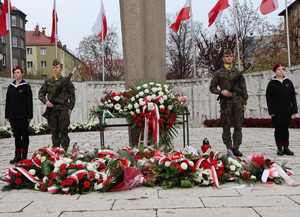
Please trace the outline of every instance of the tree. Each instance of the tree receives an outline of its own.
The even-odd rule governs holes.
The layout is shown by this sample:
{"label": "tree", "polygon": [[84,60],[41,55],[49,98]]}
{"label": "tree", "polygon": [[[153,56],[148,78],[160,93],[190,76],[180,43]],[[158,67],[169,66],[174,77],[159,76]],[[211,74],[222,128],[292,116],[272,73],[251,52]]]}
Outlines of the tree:
{"label": "tree", "polygon": [[[102,80],[102,74],[103,56],[104,58],[105,80],[119,80],[123,78],[124,74],[123,60],[120,57],[118,51],[119,45],[119,41],[118,36],[116,32],[112,30],[110,30],[107,35],[106,39],[103,45],[101,44],[98,37],[94,35],[89,36],[84,38],[79,44],[78,53],[81,60],[85,63],[82,67],[83,73],[86,74],[84,77],[89,77],[94,80]],[[103,49],[105,54],[103,55]],[[102,47],[104,45],[104,50]]]}

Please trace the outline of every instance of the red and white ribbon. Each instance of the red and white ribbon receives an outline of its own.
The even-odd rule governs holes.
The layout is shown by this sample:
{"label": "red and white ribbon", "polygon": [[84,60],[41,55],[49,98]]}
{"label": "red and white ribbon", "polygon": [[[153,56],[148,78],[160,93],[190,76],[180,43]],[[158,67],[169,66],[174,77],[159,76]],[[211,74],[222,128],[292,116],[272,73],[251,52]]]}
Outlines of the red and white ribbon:
{"label": "red and white ribbon", "polygon": [[26,170],[25,169],[20,167],[16,167],[15,169],[17,170],[29,180],[30,182],[35,183],[41,183],[41,181],[37,178],[35,177]]}
{"label": "red and white ribbon", "polygon": [[159,123],[160,117],[159,110],[157,104],[153,103],[153,107],[151,111],[148,111],[148,107],[149,101],[148,103],[146,99],[145,102],[146,102],[143,108],[143,111],[145,115],[144,137],[144,145],[147,145],[148,143],[149,126],[152,130],[152,135],[154,144],[159,144]]}

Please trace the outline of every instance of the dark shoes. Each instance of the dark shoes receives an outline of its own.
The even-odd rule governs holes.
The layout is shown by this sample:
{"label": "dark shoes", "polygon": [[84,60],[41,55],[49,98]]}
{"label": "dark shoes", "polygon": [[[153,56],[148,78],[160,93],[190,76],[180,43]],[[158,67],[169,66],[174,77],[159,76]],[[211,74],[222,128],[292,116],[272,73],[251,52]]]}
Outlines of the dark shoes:
{"label": "dark shoes", "polygon": [[10,160],[9,164],[10,162],[10,164],[14,164],[20,161],[21,160],[21,156],[19,153],[15,155],[14,159]]}
{"label": "dark shoes", "polygon": [[285,154],[283,150],[282,149],[278,149],[277,152],[278,157],[279,156],[283,156]]}
{"label": "dark shoes", "polygon": [[233,155],[237,157],[241,157],[244,155],[237,149],[232,149]]}
{"label": "dark shoes", "polygon": [[294,151],[293,153],[288,147],[284,147],[284,150],[283,151],[285,155],[292,156],[294,155]]}

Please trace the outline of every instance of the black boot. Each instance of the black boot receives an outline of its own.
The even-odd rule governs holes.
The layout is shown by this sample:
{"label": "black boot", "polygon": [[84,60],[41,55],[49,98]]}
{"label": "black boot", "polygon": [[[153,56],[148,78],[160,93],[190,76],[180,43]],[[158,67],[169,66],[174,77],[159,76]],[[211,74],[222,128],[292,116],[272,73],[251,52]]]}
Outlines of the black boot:
{"label": "black boot", "polygon": [[27,149],[23,149],[22,154],[21,158],[22,156],[22,160],[27,159],[28,151]]}
{"label": "black boot", "polygon": [[17,152],[16,150],[14,159],[10,160],[10,164],[14,164],[20,161],[21,159],[21,154],[18,150]]}
{"label": "black boot", "polygon": [[234,148],[233,150],[232,148],[232,151],[234,155],[234,156],[238,157],[242,157],[243,155],[239,150]]}
{"label": "black boot", "polygon": [[277,147],[277,155],[279,156],[283,156],[284,154],[283,148],[281,143],[280,145],[278,142]]}
{"label": "black boot", "polygon": [[283,151],[285,155],[292,156],[294,155],[294,151],[293,153],[289,148],[289,142],[286,142],[284,145],[284,151]]}

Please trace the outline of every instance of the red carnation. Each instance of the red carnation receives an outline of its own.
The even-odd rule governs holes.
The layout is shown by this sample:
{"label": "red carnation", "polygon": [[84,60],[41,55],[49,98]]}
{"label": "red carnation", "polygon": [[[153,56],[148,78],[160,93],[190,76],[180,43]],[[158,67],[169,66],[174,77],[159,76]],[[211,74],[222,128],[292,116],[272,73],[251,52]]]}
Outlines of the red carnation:
{"label": "red carnation", "polygon": [[97,174],[93,171],[89,171],[88,174],[88,178],[89,180],[93,180],[95,178],[95,174]]}
{"label": "red carnation", "polygon": [[49,177],[51,179],[56,179],[58,175],[58,174],[54,172],[50,172]]}
{"label": "red carnation", "polygon": [[85,175],[85,173],[79,173],[77,176],[79,180],[82,180]]}
{"label": "red carnation", "polygon": [[61,170],[59,174],[62,176],[66,175],[67,174],[67,170],[66,169],[62,169],[64,170]]}
{"label": "red carnation", "polygon": [[17,186],[21,185],[23,182],[24,181],[20,178],[16,178],[15,183]]}
{"label": "red carnation", "polygon": [[84,189],[89,189],[91,185],[89,181],[84,181],[83,186]]}
{"label": "red carnation", "polygon": [[65,170],[67,168],[67,164],[64,163],[60,165],[60,170]]}
{"label": "red carnation", "polygon": [[76,165],[77,169],[80,170],[84,169],[86,167],[84,165],[80,164]]}
{"label": "red carnation", "polygon": [[254,165],[258,167],[264,167],[265,161],[265,159],[263,155],[255,154],[251,157],[251,160]]}

